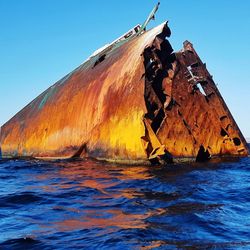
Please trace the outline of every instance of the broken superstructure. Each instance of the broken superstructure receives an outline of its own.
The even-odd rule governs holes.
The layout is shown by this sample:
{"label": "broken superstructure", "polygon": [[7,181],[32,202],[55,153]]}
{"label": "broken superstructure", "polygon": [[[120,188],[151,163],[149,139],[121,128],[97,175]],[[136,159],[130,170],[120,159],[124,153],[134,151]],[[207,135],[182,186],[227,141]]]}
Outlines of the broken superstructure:
{"label": "broken superstructure", "polygon": [[142,161],[151,163],[168,162],[182,158],[190,158],[202,161],[214,156],[248,156],[248,150],[246,142],[226,105],[205,65],[198,56],[191,43],[186,41],[182,50],[174,52],[167,38],[171,33],[167,22],[145,32],[145,23],[152,19],[158,7],[158,4],[144,24],[137,26],[120,38],[95,53],[84,63],[56,83],[35,99],[9,121],[2,126],[0,138],[3,157],[16,157],[21,156],[67,158],[76,157],[89,157],[129,163]]}

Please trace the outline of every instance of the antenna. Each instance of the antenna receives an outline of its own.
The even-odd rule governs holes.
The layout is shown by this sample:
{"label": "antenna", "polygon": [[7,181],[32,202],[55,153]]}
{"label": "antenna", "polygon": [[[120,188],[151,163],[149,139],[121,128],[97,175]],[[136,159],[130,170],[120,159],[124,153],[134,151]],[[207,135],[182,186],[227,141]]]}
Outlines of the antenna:
{"label": "antenna", "polygon": [[155,14],[157,11],[159,7],[160,3],[161,2],[158,2],[149,15],[145,21],[142,25],[140,29],[137,34],[139,35],[141,33],[146,29],[146,27],[151,20],[155,20]]}

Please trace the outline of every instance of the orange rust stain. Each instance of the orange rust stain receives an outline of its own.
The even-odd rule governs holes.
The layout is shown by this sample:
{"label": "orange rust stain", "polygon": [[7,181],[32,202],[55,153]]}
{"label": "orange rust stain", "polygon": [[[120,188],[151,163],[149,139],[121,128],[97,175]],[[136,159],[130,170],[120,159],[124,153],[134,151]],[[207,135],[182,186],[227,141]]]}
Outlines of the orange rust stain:
{"label": "orange rust stain", "polygon": [[[73,72],[71,76],[66,80],[62,80],[58,82],[42,94],[5,124],[2,129],[1,144],[2,151],[7,155],[15,155],[19,156],[26,155],[32,156],[71,157],[79,146],[88,141],[90,150],[95,150],[95,146],[101,151],[105,152],[105,156],[114,157],[118,150],[118,156],[122,158],[145,158],[145,154],[142,147],[140,139],[144,132],[141,117],[145,111],[143,96],[143,80],[141,79],[143,72],[143,67],[142,60],[140,55],[147,44],[151,42],[151,37],[153,37],[161,31],[162,25],[131,41],[119,48],[113,51],[107,56],[105,60],[93,68],[93,65],[83,65]],[[113,131],[117,132],[115,137]],[[47,94],[51,92],[51,97]],[[99,156],[103,156],[101,152]]]}

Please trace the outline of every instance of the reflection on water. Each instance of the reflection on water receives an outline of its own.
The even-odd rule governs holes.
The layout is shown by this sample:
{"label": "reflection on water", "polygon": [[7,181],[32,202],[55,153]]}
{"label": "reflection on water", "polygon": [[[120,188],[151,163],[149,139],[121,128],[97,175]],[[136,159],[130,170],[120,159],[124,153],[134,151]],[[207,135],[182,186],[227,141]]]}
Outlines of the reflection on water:
{"label": "reflection on water", "polygon": [[179,248],[183,249],[218,248],[234,249],[239,248],[250,249],[250,200],[249,196],[250,186],[250,158],[246,158],[238,160],[197,164],[181,164],[177,165],[152,167],[148,166],[123,166],[88,160],[54,161],[53,162],[14,160],[0,161],[0,231],[1,247],[22,249],[27,248],[47,249],[56,248],[63,249],[76,248],[139,249],[168,249]]}

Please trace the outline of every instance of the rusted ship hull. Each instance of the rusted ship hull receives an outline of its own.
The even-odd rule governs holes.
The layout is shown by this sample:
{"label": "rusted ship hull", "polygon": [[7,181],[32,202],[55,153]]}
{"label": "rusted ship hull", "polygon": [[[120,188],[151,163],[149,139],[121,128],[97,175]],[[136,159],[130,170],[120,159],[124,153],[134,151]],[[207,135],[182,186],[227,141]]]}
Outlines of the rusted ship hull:
{"label": "rusted ship hull", "polygon": [[7,157],[29,156],[34,157],[53,157],[57,158],[88,157],[126,162],[148,161],[155,163],[162,161],[168,162],[178,158],[194,158],[198,160],[204,160],[212,156],[222,156],[226,155],[243,156],[249,155],[246,142],[205,66],[196,53],[191,43],[185,42],[184,47],[181,51],[174,53],[170,44],[166,38],[170,36],[170,30],[165,23],[119,46],[114,47],[105,53],[101,58],[93,57],[56,83],[35,99],[9,121],[2,126],[0,135],[2,156]]}

